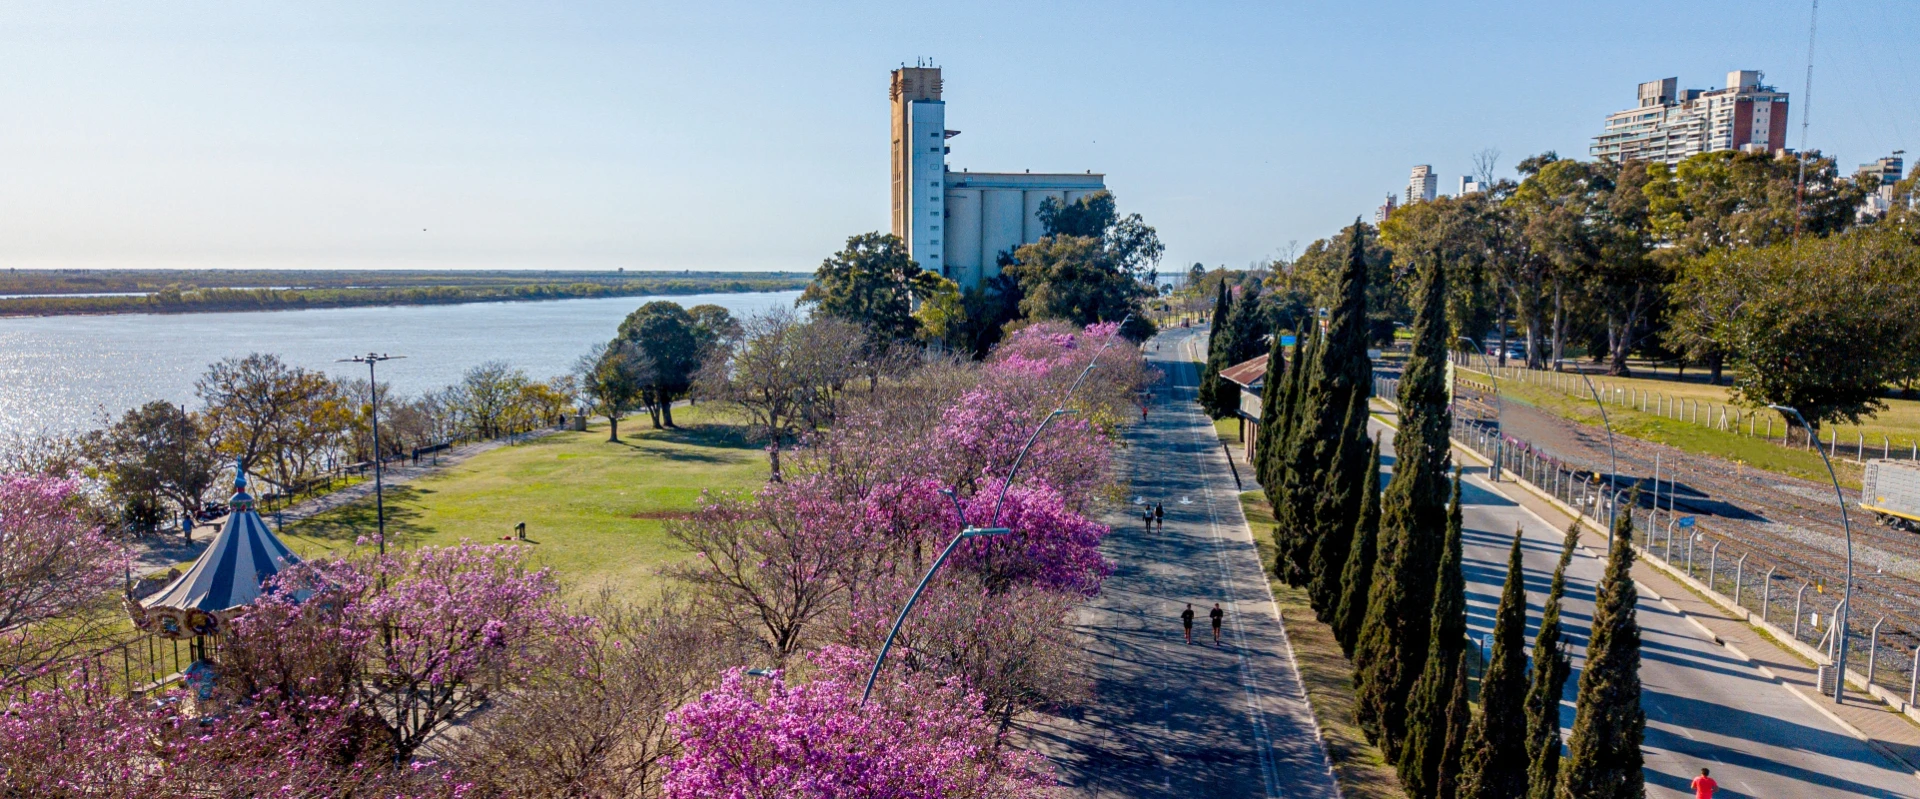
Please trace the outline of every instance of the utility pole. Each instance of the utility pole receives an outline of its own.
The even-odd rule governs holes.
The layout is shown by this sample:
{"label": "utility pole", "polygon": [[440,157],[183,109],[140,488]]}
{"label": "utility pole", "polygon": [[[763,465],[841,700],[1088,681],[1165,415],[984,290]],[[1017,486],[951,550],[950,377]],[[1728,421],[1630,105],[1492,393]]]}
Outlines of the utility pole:
{"label": "utility pole", "polygon": [[1817,27],[1818,0],[1812,0],[1809,29],[1807,64],[1802,99],[1802,135],[1796,189],[1796,196],[1794,238],[1798,238],[1802,229],[1804,216],[1804,185],[1806,166],[1811,85],[1813,73],[1815,34]]}
{"label": "utility pole", "polygon": [[378,552],[383,557],[386,552],[385,544],[382,469],[383,459],[381,455],[378,422],[378,404],[380,396],[375,375],[375,367],[379,362],[406,357],[384,354],[368,353],[367,355],[337,360],[341,363],[365,363],[369,370],[369,393],[372,442],[372,453],[375,475],[377,540]]}

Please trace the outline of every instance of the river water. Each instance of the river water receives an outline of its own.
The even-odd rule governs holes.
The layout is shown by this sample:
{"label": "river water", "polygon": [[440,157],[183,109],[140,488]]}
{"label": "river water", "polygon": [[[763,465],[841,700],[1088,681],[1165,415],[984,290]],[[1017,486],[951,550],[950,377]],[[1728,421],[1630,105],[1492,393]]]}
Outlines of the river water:
{"label": "river water", "polygon": [[379,378],[400,394],[415,394],[452,384],[468,369],[485,361],[501,360],[538,379],[565,373],[592,344],[609,340],[625,315],[646,302],[662,298],[688,306],[711,303],[729,309],[737,317],[775,307],[792,307],[799,291],[608,298],[428,306],[394,306],[288,311],[155,315],[141,314],[0,319],[0,443],[19,435],[79,431],[99,426],[102,418],[158,398],[198,407],[193,384],[211,362],[257,351],[277,354],[289,364],[345,376],[365,376],[365,366],[335,360],[376,351],[406,357],[381,364]]}

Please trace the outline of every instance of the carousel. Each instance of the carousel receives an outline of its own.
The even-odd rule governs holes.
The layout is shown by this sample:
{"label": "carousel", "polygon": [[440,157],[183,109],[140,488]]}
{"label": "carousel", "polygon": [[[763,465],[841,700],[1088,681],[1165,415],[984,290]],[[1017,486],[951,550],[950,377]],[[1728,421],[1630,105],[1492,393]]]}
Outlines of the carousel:
{"label": "carousel", "polygon": [[184,574],[154,594],[128,606],[136,626],[164,639],[191,640],[195,663],[205,662],[209,639],[219,635],[233,615],[259,599],[266,580],[300,561],[272,531],[254,508],[254,500],[247,492],[244,464],[238,464],[230,515],[212,543]]}

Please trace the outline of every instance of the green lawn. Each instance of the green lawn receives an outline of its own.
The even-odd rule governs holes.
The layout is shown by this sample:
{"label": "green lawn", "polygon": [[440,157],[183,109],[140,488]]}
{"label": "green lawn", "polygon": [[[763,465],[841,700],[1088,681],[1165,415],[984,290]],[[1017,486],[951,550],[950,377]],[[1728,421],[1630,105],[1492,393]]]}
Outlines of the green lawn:
{"label": "green lawn", "polygon": [[[1737,433],[1610,404],[1606,410],[1615,432],[1781,474],[1822,482],[1828,477],[1819,455],[1803,448],[1789,448],[1760,438]],[[1499,392],[1506,401],[1526,404],[1562,417],[1593,425],[1601,424],[1598,410],[1590,398],[1568,395],[1552,387],[1501,379]],[[1892,399],[1889,411],[1861,426],[1838,425],[1843,449],[1853,441],[1853,430],[1866,429],[1869,442],[1876,442],[1882,433],[1890,434],[1897,450],[1905,450],[1902,444],[1920,438],[1920,403]],[[1724,387],[1650,380],[1605,378],[1606,385],[1639,388],[1717,403],[1726,402]],[[1848,457],[1836,458],[1834,465],[1843,485],[1859,487],[1862,470]],[[1775,417],[1776,435],[1783,424]],[[1476,379],[1485,380],[1483,373],[1475,372]],[[1607,391],[1598,377],[1595,384]]]}
{"label": "green lawn", "polygon": [[1239,428],[1240,422],[1237,417],[1227,417],[1213,421],[1216,431],[1222,441],[1230,445],[1235,445],[1239,443]]}
{"label": "green lawn", "polygon": [[[682,430],[652,431],[642,414],[622,425],[622,443],[609,443],[604,422],[583,433],[565,432],[483,453],[444,472],[387,491],[386,507],[390,545],[454,544],[462,539],[495,543],[525,521],[536,564],[553,567],[575,595],[608,587],[620,592],[650,593],[656,567],[680,554],[663,530],[666,521],[689,512],[702,490],[752,489],[764,481],[768,472],[762,449],[745,441],[738,427],[706,406],[675,410]],[[288,527],[282,537],[303,556],[348,549],[359,535],[373,535],[373,507],[369,500]]]}

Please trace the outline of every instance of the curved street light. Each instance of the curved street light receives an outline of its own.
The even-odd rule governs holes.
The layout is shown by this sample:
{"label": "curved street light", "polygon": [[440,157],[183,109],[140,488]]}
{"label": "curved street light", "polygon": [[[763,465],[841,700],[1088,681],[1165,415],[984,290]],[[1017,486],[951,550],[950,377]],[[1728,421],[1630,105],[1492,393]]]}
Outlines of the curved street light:
{"label": "curved street light", "polygon": [[[1456,338],[1460,341],[1472,345],[1480,354],[1488,376],[1493,385],[1493,390],[1496,416],[1495,423],[1496,428],[1503,430],[1500,426],[1501,421],[1504,417],[1504,402],[1501,396],[1495,371],[1495,367],[1490,356],[1486,352],[1484,346],[1470,337],[1462,335]],[[1499,461],[1496,457],[1489,465],[1489,475],[1498,483],[1500,470]]]}
{"label": "curved street light", "polygon": [[1609,453],[1611,464],[1608,479],[1609,492],[1613,495],[1616,501],[1610,503],[1608,525],[1608,538],[1612,539],[1617,505],[1617,491],[1616,487],[1618,471],[1617,455],[1615,451],[1614,436],[1604,404],[1589,376],[1584,371],[1580,373],[1599,409],[1608,438]]}
{"label": "curved street light", "polygon": [[[1063,407],[1084,382],[1113,341],[1109,340],[1101,347],[1062,397],[1062,406],[1051,411],[1024,443],[1002,483],[988,527],[975,527],[966,525],[964,513],[953,490],[944,488],[940,492],[953,503],[962,528],[930,566],[899,613],[875,659],[863,692],[861,704],[865,704],[893,642],[905,620],[935,573],[961,541],[971,538],[1005,535],[1011,532],[1010,528],[995,527],[1006,495],[1027,453],[1054,418],[1079,411]],[[1129,312],[1119,324],[1122,329],[1134,316]]]}
{"label": "curved street light", "polygon": [[[1836,703],[1843,702],[1845,687],[1845,672],[1849,649],[1847,639],[1851,606],[1850,600],[1853,577],[1853,553],[1850,524],[1845,496],[1837,480],[1837,476],[1825,451],[1816,446],[1828,471],[1838,501],[1845,534],[1847,551],[1846,576],[1836,632],[1838,652],[1834,665],[1837,671],[1833,697]],[[1796,420],[1808,431],[1810,437],[1816,433],[1801,413],[1794,407],[1769,403],[1768,407]]]}

